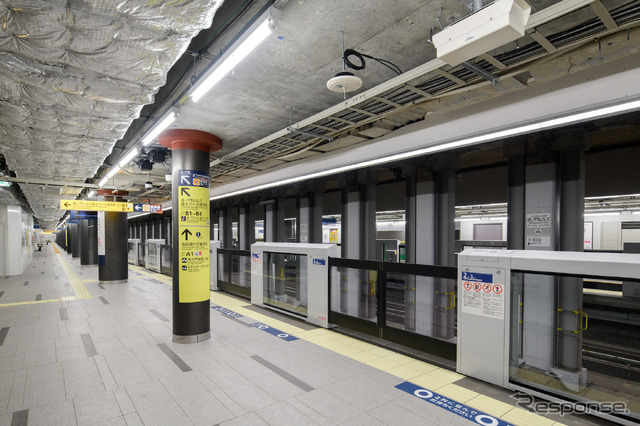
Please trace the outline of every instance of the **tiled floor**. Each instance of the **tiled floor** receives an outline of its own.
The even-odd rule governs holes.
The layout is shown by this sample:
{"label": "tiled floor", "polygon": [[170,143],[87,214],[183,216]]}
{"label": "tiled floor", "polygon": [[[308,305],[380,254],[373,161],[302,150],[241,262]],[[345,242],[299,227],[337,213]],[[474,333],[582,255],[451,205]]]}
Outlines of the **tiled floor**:
{"label": "tiled floor", "polygon": [[[97,284],[97,266],[82,267],[66,253],[56,254],[50,244],[37,253],[24,275],[0,278],[0,425],[183,425],[264,425],[466,425],[475,423],[395,387],[407,381],[435,392],[448,399],[515,424],[526,425],[555,424],[553,419],[541,417],[485,394],[480,386],[455,373],[325,329],[317,328],[247,306],[247,302],[219,293],[212,293],[211,339],[198,344],[176,344],[171,341],[171,279],[132,265],[127,284]],[[257,322],[280,331],[279,337],[255,326]]]}

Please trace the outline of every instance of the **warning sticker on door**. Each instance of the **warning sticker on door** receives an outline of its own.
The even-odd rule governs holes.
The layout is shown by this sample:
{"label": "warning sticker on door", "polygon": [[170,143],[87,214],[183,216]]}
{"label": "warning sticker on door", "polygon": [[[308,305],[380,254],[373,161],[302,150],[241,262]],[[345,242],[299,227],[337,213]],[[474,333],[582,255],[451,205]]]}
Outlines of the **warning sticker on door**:
{"label": "warning sticker on door", "polygon": [[500,274],[499,271],[490,271],[495,273],[489,273],[482,271],[463,271],[461,274],[461,304],[462,312],[470,314],[499,319],[504,319],[504,274]]}

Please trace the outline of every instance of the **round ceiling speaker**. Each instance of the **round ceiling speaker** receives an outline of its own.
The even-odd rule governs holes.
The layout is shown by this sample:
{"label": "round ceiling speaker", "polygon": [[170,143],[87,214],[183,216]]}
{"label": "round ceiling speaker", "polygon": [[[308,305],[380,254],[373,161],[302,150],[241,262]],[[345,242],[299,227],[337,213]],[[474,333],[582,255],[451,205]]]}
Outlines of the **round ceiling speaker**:
{"label": "round ceiling speaker", "polygon": [[327,81],[327,88],[332,91],[342,93],[346,92],[350,92],[358,89],[362,86],[363,82],[360,78],[347,71],[344,71],[337,74],[332,78]]}

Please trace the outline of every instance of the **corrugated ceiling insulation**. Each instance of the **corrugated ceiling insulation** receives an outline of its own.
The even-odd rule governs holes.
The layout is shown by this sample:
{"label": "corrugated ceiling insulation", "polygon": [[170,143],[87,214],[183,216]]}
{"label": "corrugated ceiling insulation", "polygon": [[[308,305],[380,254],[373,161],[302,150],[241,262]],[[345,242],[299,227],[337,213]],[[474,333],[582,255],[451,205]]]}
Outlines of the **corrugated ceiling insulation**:
{"label": "corrugated ceiling insulation", "polygon": [[[210,27],[214,14],[224,0],[0,0],[0,153],[5,155],[8,167],[23,178],[57,181],[83,182],[94,174],[134,119],[138,118],[143,106],[152,102],[155,93],[165,83],[167,72],[187,48],[191,39],[201,30]],[[80,190],[71,188],[47,190],[41,185],[20,184],[40,223],[52,221],[54,226],[63,213],[58,207],[60,198],[74,198]]]}

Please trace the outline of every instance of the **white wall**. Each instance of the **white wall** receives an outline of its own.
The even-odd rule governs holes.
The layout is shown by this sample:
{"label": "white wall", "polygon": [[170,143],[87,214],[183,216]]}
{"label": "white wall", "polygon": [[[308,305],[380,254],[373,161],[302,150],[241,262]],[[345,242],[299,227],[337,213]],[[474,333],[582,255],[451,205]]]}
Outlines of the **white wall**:
{"label": "white wall", "polygon": [[18,206],[8,206],[4,205],[0,207],[0,226],[2,226],[4,237],[2,242],[4,253],[4,275],[18,275],[24,273],[26,268],[33,258],[36,237],[33,226],[33,219]]}

